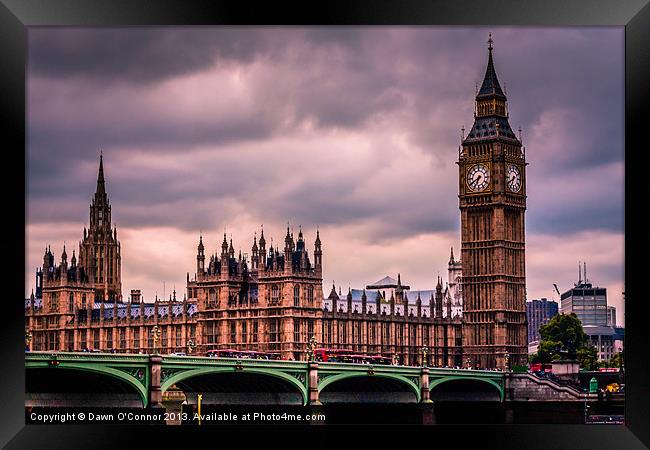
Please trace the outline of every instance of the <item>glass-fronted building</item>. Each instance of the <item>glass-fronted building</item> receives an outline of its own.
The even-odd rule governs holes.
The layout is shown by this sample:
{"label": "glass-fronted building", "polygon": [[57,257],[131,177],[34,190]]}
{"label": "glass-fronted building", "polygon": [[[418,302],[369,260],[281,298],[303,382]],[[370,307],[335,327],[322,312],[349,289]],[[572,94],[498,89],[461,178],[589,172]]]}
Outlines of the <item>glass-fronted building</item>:
{"label": "glass-fronted building", "polygon": [[543,298],[541,299],[534,299],[526,302],[526,310],[528,326],[528,343],[539,341],[540,337],[539,330],[541,326],[549,321],[554,316],[558,314],[558,303],[554,301]]}
{"label": "glass-fronted building", "polygon": [[565,314],[575,313],[584,326],[608,326],[610,321],[608,321],[608,312],[606,288],[593,287],[591,283],[579,283],[572,288],[561,295],[560,313]]}

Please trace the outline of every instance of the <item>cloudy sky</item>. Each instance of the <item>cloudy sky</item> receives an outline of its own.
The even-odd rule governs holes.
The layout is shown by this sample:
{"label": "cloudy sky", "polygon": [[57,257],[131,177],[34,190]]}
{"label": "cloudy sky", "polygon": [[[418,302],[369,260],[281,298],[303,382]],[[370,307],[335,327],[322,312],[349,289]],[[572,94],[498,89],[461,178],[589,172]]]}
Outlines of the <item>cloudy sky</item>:
{"label": "cloudy sky", "polygon": [[194,275],[198,235],[202,231],[208,255],[218,249],[225,230],[237,249],[249,253],[253,237],[263,223],[267,241],[282,242],[288,221],[296,232],[301,224],[312,251],[317,225],[323,242],[325,292],[331,284],[358,287],[399,272],[411,288],[431,289],[438,274],[445,276],[451,246],[460,254],[456,160],[462,127],[472,127],[475,86],[482,81],[487,60],[487,36],[493,32],[495,66],[502,86],[506,86],[512,129],[522,128],[528,158],[527,263],[528,298],[556,298],[552,284],[567,290],[577,279],[578,261],[586,261],[589,280],[608,289],[610,303],[618,308],[618,321],[623,322],[624,254],[623,28],[523,28],[401,27],[325,28],[175,27],[167,28],[84,29],[30,28],[29,34],[28,87],[27,255],[26,294],[34,287],[34,273],[49,242],[58,261],[64,242],[76,248],[89,215],[89,203],[95,188],[100,149],[104,155],[107,186],[122,247],[123,293],[139,287],[148,301],[174,287],[182,294],[187,271]]}

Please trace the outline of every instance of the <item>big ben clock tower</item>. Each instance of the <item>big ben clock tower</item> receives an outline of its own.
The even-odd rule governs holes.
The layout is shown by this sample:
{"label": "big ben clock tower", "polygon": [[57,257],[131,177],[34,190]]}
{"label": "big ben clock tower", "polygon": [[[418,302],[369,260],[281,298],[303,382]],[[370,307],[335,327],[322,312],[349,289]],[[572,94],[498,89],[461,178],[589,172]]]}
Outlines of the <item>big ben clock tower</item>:
{"label": "big ben clock tower", "polygon": [[462,146],[459,150],[459,205],[461,213],[461,248],[463,295],[463,359],[465,365],[484,368],[502,368],[525,364],[527,360],[527,330],[525,310],[526,281],[525,276],[525,221],[526,199],[525,153],[520,142],[512,131],[508,120],[507,99],[499,84],[493,62],[493,42],[490,35],[488,63],[484,79],[475,99],[474,125],[467,136],[463,136]]}

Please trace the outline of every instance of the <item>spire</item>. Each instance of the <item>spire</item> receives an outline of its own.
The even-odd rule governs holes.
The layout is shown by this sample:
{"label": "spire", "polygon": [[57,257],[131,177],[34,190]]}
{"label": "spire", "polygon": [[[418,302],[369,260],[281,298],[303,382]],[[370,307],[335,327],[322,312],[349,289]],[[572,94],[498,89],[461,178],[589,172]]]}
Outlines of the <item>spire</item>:
{"label": "spire", "polygon": [[264,247],[266,242],[264,237],[263,226],[262,224],[261,231],[261,236],[259,242],[260,246],[263,247]]}
{"label": "spire", "polygon": [[450,265],[453,264],[455,262],[453,250],[453,246],[452,245],[451,250],[449,263]]}
{"label": "spire", "polygon": [[204,246],[202,240],[202,234],[200,234],[200,239],[198,247],[197,247],[200,252],[202,252],[204,250]]}
{"label": "spire", "polygon": [[61,257],[62,262],[66,262],[67,260],[66,246],[64,242],[64,244],[63,251]]}
{"label": "spire", "polygon": [[225,231],[224,234],[224,238],[222,244],[222,253],[226,253],[228,250],[228,245]]}
{"label": "spire", "polygon": [[319,230],[317,226],[317,235],[315,243],[316,245],[320,245],[321,243],[321,242],[319,234]]}
{"label": "spire", "polygon": [[96,193],[101,194],[105,193],[105,183],[103,165],[103,154],[100,150],[100,159],[98,175]]}
{"label": "spire", "polygon": [[500,86],[494,66],[492,52],[493,48],[492,45],[493,41],[490,32],[488,42],[488,49],[489,51],[488,62],[483,82],[477,95],[477,99],[488,96],[499,96],[505,99],[505,95]]}
{"label": "spire", "polygon": [[256,236],[256,232],[254,235],[254,243],[252,249],[253,252],[256,252],[258,249],[257,241]]}
{"label": "spire", "polygon": [[401,286],[401,276],[399,272],[398,275],[398,280],[397,285],[400,286]]}
{"label": "spire", "polygon": [[337,296],[335,285],[333,281],[332,288],[328,297],[328,299],[339,299],[338,294]]}

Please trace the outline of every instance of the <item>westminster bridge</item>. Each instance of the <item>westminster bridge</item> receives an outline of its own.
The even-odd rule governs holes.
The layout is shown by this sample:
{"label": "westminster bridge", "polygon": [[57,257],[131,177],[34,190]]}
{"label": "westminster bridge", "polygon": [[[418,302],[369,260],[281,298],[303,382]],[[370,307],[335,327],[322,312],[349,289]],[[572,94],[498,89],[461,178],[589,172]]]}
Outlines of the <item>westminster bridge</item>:
{"label": "westminster bridge", "polygon": [[292,405],[313,406],[334,403],[418,403],[424,406],[441,401],[464,402],[509,402],[544,401],[583,402],[596,400],[596,394],[587,394],[572,387],[537,378],[531,374],[484,370],[320,362],[222,358],[191,356],[70,352],[26,352],[26,407],[91,407],[180,408],[181,403],[195,406],[200,398],[205,405],[233,404],[248,405]]}

